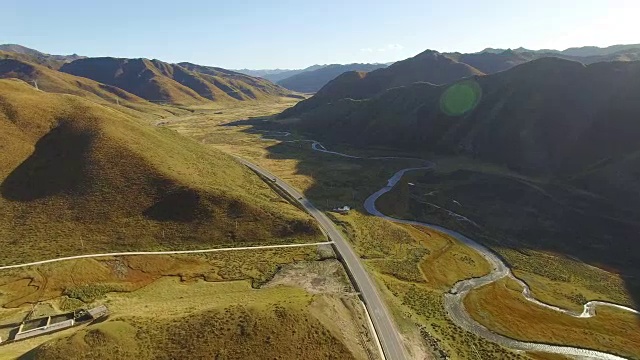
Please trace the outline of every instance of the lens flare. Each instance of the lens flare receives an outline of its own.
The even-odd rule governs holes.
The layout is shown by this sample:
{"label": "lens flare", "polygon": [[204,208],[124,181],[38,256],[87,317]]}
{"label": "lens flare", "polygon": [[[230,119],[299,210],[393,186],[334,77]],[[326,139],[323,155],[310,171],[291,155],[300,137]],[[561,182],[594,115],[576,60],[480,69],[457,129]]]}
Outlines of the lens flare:
{"label": "lens flare", "polygon": [[460,116],[469,112],[475,108],[480,101],[482,94],[482,90],[480,86],[476,81],[471,80],[467,80],[450,86],[442,95],[440,101],[440,107],[442,112],[449,116]]}

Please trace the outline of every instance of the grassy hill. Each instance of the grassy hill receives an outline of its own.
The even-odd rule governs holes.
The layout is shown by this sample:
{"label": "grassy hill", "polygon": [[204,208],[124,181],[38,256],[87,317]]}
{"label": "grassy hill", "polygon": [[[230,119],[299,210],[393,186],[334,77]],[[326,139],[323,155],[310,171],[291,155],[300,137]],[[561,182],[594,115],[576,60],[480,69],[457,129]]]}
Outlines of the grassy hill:
{"label": "grassy hill", "polygon": [[179,111],[178,109],[167,109],[151,103],[139,97],[114,86],[107,85],[85,78],[64,73],[24,60],[19,60],[13,57],[0,59],[0,77],[5,79],[16,78],[38,87],[42,91],[75,95],[83,97],[94,102],[114,107],[122,111],[132,113],[128,110],[136,110],[138,114],[145,113],[166,116]]}
{"label": "grassy hill", "polygon": [[346,346],[336,338],[316,319],[304,310],[286,304],[273,306],[268,309],[258,309],[242,306],[234,306],[221,311],[209,311],[180,318],[155,321],[143,318],[134,318],[123,321],[111,321],[82,330],[70,336],[47,343],[20,358],[21,360],[36,359],[85,359],[89,358],[112,359],[175,359],[180,358],[201,359],[279,359],[284,355],[288,358],[323,359],[355,359]]}
{"label": "grassy hill", "polygon": [[178,104],[200,104],[212,101],[236,101],[271,96],[283,96],[290,95],[289,91],[272,84],[265,80],[254,78],[227,70],[184,63],[182,65],[166,63],[158,60],[112,58],[106,57],[80,59],[64,65],[60,70],[67,73],[92,79],[96,81],[118,87],[150,101]]}
{"label": "grassy hill", "polygon": [[185,249],[205,248],[220,245],[300,241],[319,238],[319,232],[307,216],[291,205],[285,203],[266,185],[249,171],[224,154],[208,150],[168,129],[152,127],[128,114],[70,95],[44,93],[17,79],[0,80],[0,152],[7,155],[0,157],[0,245],[4,250],[1,261],[5,264],[69,255],[118,250]]}
{"label": "grassy hill", "polygon": [[346,72],[331,81],[317,92],[313,97],[301,102],[294,107],[284,112],[280,117],[289,117],[296,116],[325,104],[342,99],[364,99],[372,97],[392,88],[408,85],[417,82],[426,82],[434,84],[444,84],[475,75],[484,75],[481,71],[470,66],[456,61],[435,51],[428,50],[411,58],[397,62],[387,67],[366,73],[360,72]]}
{"label": "grassy hill", "polygon": [[351,71],[364,72],[368,72],[386,67],[384,64],[354,64],[345,65],[337,64],[328,65],[319,69],[311,71],[306,71],[289,77],[279,81],[278,84],[288,89],[300,92],[309,93],[316,92],[330,81],[345,72]]}

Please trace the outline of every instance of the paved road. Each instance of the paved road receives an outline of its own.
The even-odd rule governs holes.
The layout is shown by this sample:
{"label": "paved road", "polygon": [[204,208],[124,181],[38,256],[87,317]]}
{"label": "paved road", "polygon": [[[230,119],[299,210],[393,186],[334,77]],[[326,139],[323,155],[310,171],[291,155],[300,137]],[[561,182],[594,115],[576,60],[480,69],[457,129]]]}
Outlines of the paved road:
{"label": "paved road", "polygon": [[231,251],[246,250],[267,249],[286,248],[297,247],[314,246],[332,244],[330,240],[329,242],[308,243],[298,244],[268,245],[264,246],[221,248],[194,250],[164,251],[148,252],[119,252],[113,253],[91,254],[66,257],[51,259],[28,263],[4,266],[0,266],[0,270],[12,269],[32,266],[56,262],[79,259],[118,256],[128,256],[151,255],[164,255],[187,254],[205,253]]}
{"label": "paved road", "polygon": [[340,256],[343,260],[355,283],[354,285],[361,294],[374,326],[376,334],[379,340],[387,360],[400,360],[409,359],[398,331],[389,311],[376,288],[375,284],[365,269],[360,260],[343,235],[335,226],[333,222],[321,211],[316,208],[311,202],[295,189],[266,170],[240,157],[235,157],[242,163],[253,170],[270,179],[275,179],[275,184],[299,201],[302,206],[317,220],[321,227],[333,242]]}

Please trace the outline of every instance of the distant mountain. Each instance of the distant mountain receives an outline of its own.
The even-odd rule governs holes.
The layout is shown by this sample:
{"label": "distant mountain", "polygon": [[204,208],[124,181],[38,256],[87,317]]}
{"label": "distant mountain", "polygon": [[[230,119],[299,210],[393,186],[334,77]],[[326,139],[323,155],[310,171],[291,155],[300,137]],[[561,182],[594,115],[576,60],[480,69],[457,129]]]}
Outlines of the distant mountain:
{"label": "distant mountain", "polygon": [[417,82],[428,82],[434,84],[444,84],[475,75],[484,75],[481,71],[467,64],[461,63],[435,51],[428,50],[424,52],[406,60],[396,62],[388,67],[379,69],[368,73],[360,72],[346,72],[331,81],[317,92],[314,96],[299,103],[281,114],[282,117],[289,117],[299,115],[322,105],[345,98],[354,99],[364,99],[372,97],[394,87],[404,86]]}
{"label": "distant mountain", "polygon": [[576,47],[566,49],[561,51],[550,49],[534,50],[526,49],[521,47],[513,50],[509,49],[505,49],[487,48],[476,54],[489,53],[498,54],[507,51],[512,51],[516,53],[550,54],[559,54],[569,56],[582,57],[606,56],[628,50],[640,49],[640,44],[629,44],[627,45],[615,45],[602,48],[594,46]]}
{"label": "distant mountain", "polygon": [[465,63],[487,74],[493,73],[509,69],[517,65],[533,60],[535,55],[528,53],[521,53],[511,50],[507,50],[500,52],[487,52],[466,54],[456,53],[449,53],[445,55],[459,62]]}
{"label": "distant mountain", "polygon": [[233,69],[231,70],[237,72],[251,76],[264,78],[265,75],[273,75],[285,72],[292,71],[294,70],[292,69],[262,69],[258,70],[246,69]]}
{"label": "distant mountain", "polygon": [[336,64],[328,65],[318,69],[310,71],[306,71],[276,82],[280,85],[288,89],[300,92],[310,93],[317,91],[333,79],[344,72],[351,71],[368,72],[388,66],[384,64],[359,64],[355,63],[346,65]]}
{"label": "distant mountain", "polygon": [[48,54],[16,44],[0,44],[0,51],[23,55],[20,59],[26,60],[55,69],[60,68],[65,63],[80,59],[85,57],[76,54],[68,55],[52,55]]}
{"label": "distant mountain", "polygon": [[622,52],[623,51],[634,49],[640,49],[640,44],[632,44],[628,45],[615,45],[603,48],[593,46],[577,47],[567,49],[561,52],[563,55],[584,57],[595,56],[604,56]]}
{"label": "distant mountain", "polygon": [[188,104],[201,103],[209,101],[230,101],[255,99],[268,96],[286,96],[292,94],[288,90],[261,79],[218,68],[200,66],[183,62],[184,66],[166,63],[159,60],[112,58],[106,57],[80,59],[64,65],[59,70],[63,72],[92,79],[96,81],[118,87],[150,101],[163,102],[178,104]]}
{"label": "distant mountain", "polygon": [[251,70],[247,69],[237,70],[235,71],[242,73],[252,76],[255,76],[263,78],[275,83],[286,78],[305,72],[309,71],[313,71],[321,68],[327,65],[313,65],[303,69],[281,69],[259,70]]}

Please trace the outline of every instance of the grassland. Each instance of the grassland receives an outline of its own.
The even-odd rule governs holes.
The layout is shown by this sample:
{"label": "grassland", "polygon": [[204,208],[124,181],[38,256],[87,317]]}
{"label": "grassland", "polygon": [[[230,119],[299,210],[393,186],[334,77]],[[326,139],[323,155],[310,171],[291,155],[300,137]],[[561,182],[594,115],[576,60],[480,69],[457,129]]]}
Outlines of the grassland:
{"label": "grassland", "polygon": [[0,80],[0,152],[9,155],[0,157],[0,206],[3,210],[0,216],[0,246],[3,250],[0,261],[3,265],[64,256],[115,251],[176,249],[194,249],[243,244],[302,242],[321,239],[320,232],[308,215],[283,200],[254,174],[223,153],[209,149],[166,128],[148,126],[147,119],[139,119],[75,96],[41,92],[18,80]]}
{"label": "grassland", "polygon": [[513,281],[502,280],[473,291],[465,298],[465,306],[474,319],[495,332],[517,339],[531,341],[565,345],[570,345],[615,353],[621,356],[640,360],[640,324],[636,315],[610,308],[598,308],[596,317],[590,318],[577,318],[566,315],[537,306],[525,300],[521,295],[521,287]]}
{"label": "grassland", "polygon": [[[502,256],[514,271],[514,274],[529,284],[535,296],[541,300],[562,307],[580,311],[584,303],[590,300],[602,300],[633,306],[634,279],[626,277],[624,272],[607,271],[562,254],[582,251],[579,246],[569,249],[560,250],[561,244],[547,245],[553,241],[561,243],[563,237],[581,237],[578,229],[585,218],[597,223],[583,198],[573,193],[574,209],[568,206],[571,202],[563,198],[569,196],[566,190],[550,186],[546,179],[538,178],[528,178],[494,165],[486,165],[455,158],[438,160],[438,166],[435,172],[416,172],[409,174],[389,193],[380,198],[378,205],[384,212],[400,218],[415,219],[444,226],[458,231],[487,244]],[[467,217],[468,221],[461,220],[448,211]],[[556,218],[544,213],[545,209],[556,214]],[[587,251],[581,254],[589,259],[591,255]],[[600,227],[594,234],[605,231]],[[577,207],[585,207],[578,212]]]}
{"label": "grassland", "polygon": [[[203,255],[137,256],[76,260],[11,271],[0,272],[0,331],[8,332],[7,325],[19,323],[34,303],[35,317],[102,303],[107,304],[112,314],[107,322],[2,346],[1,358],[50,359],[99,357],[107,359],[134,358],[211,358],[211,353],[226,359],[259,358],[280,358],[288,354],[315,359],[368,359],[368,351],[373,351],[360,305],[356,297],[343,295],[351,291],[342,268],[333,266],[332,251],[323,247],[300,248],[214,253]],[[280,269],[296,265],[301,273],[310,274],[307,283],[316,285],[320,279],[336,284],[341,291],[331,292],[319,285],[314,292],[297,285],[300,275],[283,284],[282,279],[291,275],[279,273]],[[280,283],[269,284],[277,273]],[[319,269],[331,269],[322,273]]]}
{"label": "grassland", "polygon": [[[380,188],[393,173],[403,167],[416,166],[415,162],[391,162],[352,160],[312,152],[308,142],[282,142],[264,139],[264,133],[254,131],[246,127],[218,126],[228,121],[224,119],[203,119],[197,122],[177,122],[167,125],[193,137],[198,141],[221,150],[243,156],[266,168],[304,192],[319,208],[326,209],[346,204],[355,209],[347,215],[330,215],[348,237],[379,284],[402,330],[407,346],[414,357],[429,356],[424,354],[446,354],[452,358],[475,359],[480,355],[487,358],[528,358],[487,342],[459,328],[447,319],[442,300],[442,293],[458,280],[472,276],[480,276],[489,271],[488,264],[480,257],[454,240],[423,228],[392,224],[366,214],[360,205],[368,195]],[[285,140],[301,139],[293,134]],[[359,151],[364,156],[371,151]]]}

